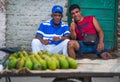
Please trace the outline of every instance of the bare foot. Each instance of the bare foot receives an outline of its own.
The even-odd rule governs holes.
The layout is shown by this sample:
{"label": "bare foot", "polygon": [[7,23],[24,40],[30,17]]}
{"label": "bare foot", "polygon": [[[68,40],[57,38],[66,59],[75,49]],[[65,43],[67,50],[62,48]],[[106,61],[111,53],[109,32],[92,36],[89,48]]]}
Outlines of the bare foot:
{"label": "bare foot", "polygon": [[101,54],[101,58],[106,60],[107,59],[112,59],[113,58],[111,54],[108,52],[104,52]]}

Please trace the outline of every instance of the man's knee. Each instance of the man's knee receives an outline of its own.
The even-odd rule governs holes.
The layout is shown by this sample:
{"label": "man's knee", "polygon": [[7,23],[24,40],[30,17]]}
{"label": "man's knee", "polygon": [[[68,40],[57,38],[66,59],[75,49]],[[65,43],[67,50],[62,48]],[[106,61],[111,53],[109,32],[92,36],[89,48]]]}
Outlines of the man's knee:
{"label": "man's knee", "polygon": [[33,39],[32,41],[32,45],[38,44],[36,45],[40,44],[40,40],[38,39]]}
{"label": "man's knee", "polygon": [[68,47],[70,48],[75,46],[76,45],[75,41],[71,40],[68,42]]}
{"label": "man's knee", "polygon": [[68,43],[70,40],[69,39],[65,39],[64,42],[64,43]]}

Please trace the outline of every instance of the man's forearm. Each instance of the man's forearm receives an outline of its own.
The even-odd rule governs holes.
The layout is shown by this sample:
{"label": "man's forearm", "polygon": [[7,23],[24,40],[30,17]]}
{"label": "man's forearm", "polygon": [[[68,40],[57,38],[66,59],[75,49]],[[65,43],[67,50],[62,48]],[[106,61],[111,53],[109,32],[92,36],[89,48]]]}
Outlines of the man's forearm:
{"label": "man's forearm", "polygon": [[103,42],[104,40],[104,34],[102,30],[100,33],[99,31],[99,43]]}
{"label": "man's forearm", "polygon": [[43,40],[40,36],[36,35],[36,38],[40,40],[42,43],[43,41]]}
{"label": "man's forearm", "polygon": [[71,31],[71,36],[70,34],[71,39],[75,40],[76,38],[76,32],[75,31]]}
{"label": "man's forearm", "polygon": [[70,39],[69,38],[71,37],[69,36],[62,36],[58,38],[60,38],[60,40]]}

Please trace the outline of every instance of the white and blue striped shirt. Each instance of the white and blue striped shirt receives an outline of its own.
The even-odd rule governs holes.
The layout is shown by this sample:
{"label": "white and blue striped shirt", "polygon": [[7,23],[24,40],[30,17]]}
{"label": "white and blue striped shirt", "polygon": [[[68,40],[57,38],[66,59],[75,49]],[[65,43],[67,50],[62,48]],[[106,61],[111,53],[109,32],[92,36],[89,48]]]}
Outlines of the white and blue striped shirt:
{"label": "white and blue striped shirt", "polygon": [[40,25],[37,31],[36,35],[38,35],[42,37],[42,39],[47,39],[52,42],[50,43],[53,44],[60,44],[58,43],[62,42],[62,40],[57,42],[53,41],[52,38],[55,37],[59,37],[63,36],[70,35],[70,30],[68,25],[61,21],[60,25],[57,27],[55,27],[52,19],[47,21],[46,21],[40,24]]}

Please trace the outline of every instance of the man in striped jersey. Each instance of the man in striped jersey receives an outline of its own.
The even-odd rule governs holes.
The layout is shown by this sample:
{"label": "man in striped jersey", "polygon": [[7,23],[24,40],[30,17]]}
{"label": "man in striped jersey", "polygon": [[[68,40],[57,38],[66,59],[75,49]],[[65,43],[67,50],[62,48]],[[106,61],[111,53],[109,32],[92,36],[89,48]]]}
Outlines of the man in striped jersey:
{"label": "man in striped jersey", "polygon": [[69,26],[63,22],[61,20],[63,16],[63,8],[59,5],[55,5],[54,7],[53,5],[52,12],[51,16],[53,18],[51,19],[40,24],[40,25],[36,33],[36,36],[34,40],[33,38],[32,45],[32,50],[34,53],[38,53],[40,51],[44,50],[48,51],[52,53],[58,53],[63,54],[67,56],[68,56],[67,50],[67,46],[69,39],[70,33]]}

